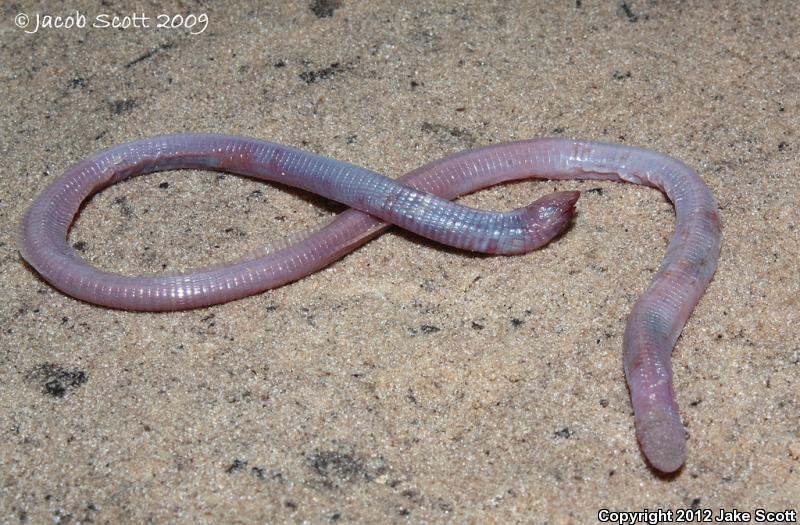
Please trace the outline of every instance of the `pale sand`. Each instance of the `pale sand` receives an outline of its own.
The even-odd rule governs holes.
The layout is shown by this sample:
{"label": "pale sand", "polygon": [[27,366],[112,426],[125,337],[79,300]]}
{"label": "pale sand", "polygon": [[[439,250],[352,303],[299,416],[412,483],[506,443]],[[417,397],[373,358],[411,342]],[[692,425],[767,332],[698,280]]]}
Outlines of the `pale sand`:
{"label": "pale sand", "polygon": [[[146,29],[50,29],[27,35],[12,24],[16,13],[68,14],[77,8],[90,19],[103,12],[158,14],[150,3],[124,8],[81,2],[5,5],[0,30],[3,100],[0,262],[0,519],[3,523],[513,522],[592,522],[599,509],[797,508],[800,491],[798,216],[800,126],[800,10],[793,1],[712,6],[710,2],[584,1],[545,5],[435,2],[416,7],[349,1],[322,19],[304,2],[272,2],[276,7],[217,2],[207,6],[210,25],[201,35]],[[719,198],[725,240],[718,273],[680,338],[674,356],[677,395],[690,435],[688,464],[675,478],[661,478],[647,468],[637,446],[621,362],[622,334],[627,313],[660,262],[673,225],[673,208],[657,191],[614,183],[525,182],[482,192],[461,201],[488,209],[511,209],[555,189],[585,189],[573,228],[547,249],[519,257],[477,257],[440,247],[394,230],[318,274],[277,290],[221,306],[176,314],[133,314],[80,303],[51,288],[22,263],[15,248],[14,229],[30,200],[67,166],[101,148],[143,136],[180,131],[236,133],[281,142],[362,165],[394,177],[449,153],[489,143],[548,135],[571,136],[648,147],[675,156],[697,169]],[[186,172],[149,175],[109,188],[88,204],[71,234],[87,259],[105,268],[128,273],[183,268],[231,258],[285,233],[313,225],[342,208],[321,199],[232,176]],[[202,3],[187,2],[161,11],[200,14]]]}

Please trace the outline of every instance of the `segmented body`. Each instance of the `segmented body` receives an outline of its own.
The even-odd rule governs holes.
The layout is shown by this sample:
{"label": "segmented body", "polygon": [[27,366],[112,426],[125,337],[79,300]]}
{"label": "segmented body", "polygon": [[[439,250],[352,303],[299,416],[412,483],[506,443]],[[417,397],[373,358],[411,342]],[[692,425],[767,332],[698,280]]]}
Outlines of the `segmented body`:
{"label": "segmented body", "polygon": [[[676,159],[651,151],[625,146],[566,139],[539,139],[495,145],[457,154],[424,166],[395,181],[356,166],[263,141],[224,135],[167,135],[119,145],[80,162],[56,180],[38,196],[20,224],[19,252],[44,279],[71,296],[113,308],[154,311],[194,308],[233,300],[290,282],[330,264],[382,232],[392,223],[448,245],[465,249],[504,254],[522,253],[545,244],[562,230],[573,216],[577,192],[561,192],[548,195],[524,208],[505,213],[480,211],[448,202],[455,197],[502,182],[534,177],[553,179],[606,179],[649,186],[662,190],[675,205],[676,226],[665,257],[650,286],[636,302],[627,322],[624,338],[624,365],[635,415],[637,437],[651,466],[668,473],[679,469],[686,459],[686,437],[672,389],[671,353],[677,339],[715,271],[721,243],[718,210],[709,188],[691,169]],[[353,207],[325,226],[233,262],[182,274],[128,277],[101,271],[87,264],[66,241],[68,230],[82,202],[94,192],[134,174],[185,168],[221,170],[284,183],[317,193]]]}

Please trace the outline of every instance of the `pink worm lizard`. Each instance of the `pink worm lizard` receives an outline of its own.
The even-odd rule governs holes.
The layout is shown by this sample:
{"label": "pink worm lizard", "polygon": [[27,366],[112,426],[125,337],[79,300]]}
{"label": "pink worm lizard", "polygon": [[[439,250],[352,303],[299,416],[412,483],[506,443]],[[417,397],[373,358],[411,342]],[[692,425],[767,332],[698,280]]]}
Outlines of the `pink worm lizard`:
{"label": "pink worm lizard", "polygon": [[[423,166],[396,181],[353,165],[265,141],[225,135],[186,134],[154,137],[112,147],[76,164],[47,187],[35,200],[20,223],[18,246],[23,257],[47,282],[73,297],[112,308],[149,311],[182,310],[226,302],[286,284],[326,266],[365,243],[393,224],[445,244],[468,250],[502,254],[522,253],[544,246],[571,221],[579,192],[558,192],[545,196],[528,206],[507,212],[486,212],[451,203],[449,199],[503,182],[532,177],[554,179],[603,179],[644,185],[662,190],[674,204],[677,223],[665,257],[646,292],[636,301],[626,325],[624,336],[624,368],[632,401],[637,439],[650,465],[661,472],[675,472],[686,462],[686,436],[672,387],[671,353],[679,335],[715,271],[721,243],[719,217],[713,195],[700,177],[682,162],[655,152],[626,146],[567,139],[538,139],[493,145],[456,154]],[[67,241],[68,231],[84,200],[101,189],[135,174],[188,168],[224,171],[275,181],[314,192],[352,207],[325,225],[277,245],[271,245],[228,264],[211,266],[188,273],[129,277],[101,271],[87,264]]]}

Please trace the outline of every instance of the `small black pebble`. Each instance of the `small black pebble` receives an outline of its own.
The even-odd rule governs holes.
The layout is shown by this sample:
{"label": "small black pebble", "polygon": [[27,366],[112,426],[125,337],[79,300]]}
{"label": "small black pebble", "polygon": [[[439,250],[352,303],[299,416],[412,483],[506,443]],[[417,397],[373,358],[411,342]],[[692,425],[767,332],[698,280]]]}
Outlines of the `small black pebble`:
{"label": "small black pebble", "polygon": [[431,325],[423,325],[419,328],[423,333],[428,334],[439,332],[441,330],[439,327]]}
{"label": "small black pebble", "polygon": [[229,474],[242,469],[248,465],[246,460],[235,459],[231,465],[226,468],[226,473]]}
{"label": "small black pebble", "polygon": [[564,429],[554,432],[555,437],[559,437],[567,439],[572,435],[572,433],[568,428],[564,428]]}
{"label": "small black pebble", "polygon": [[309,7],[312,12],[319,18],[327,18],[333,16],[335,10],[341,7],[341,0],[315,0]]}

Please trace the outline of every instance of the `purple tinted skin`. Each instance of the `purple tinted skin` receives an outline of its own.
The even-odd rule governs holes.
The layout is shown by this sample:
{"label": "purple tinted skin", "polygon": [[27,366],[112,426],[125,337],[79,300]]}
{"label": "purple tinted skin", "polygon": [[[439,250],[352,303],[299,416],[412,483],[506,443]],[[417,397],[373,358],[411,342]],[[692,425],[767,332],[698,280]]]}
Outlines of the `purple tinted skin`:
{"label": "purple tinted skin", "polygon": [[[485,212],[448,202],[448,198],[485,186],[482,176],[467,176],[459,193],[447,193],[453,186],[446,178],[432,177],[427,169],[420,170],[399,182],[360,167],[269,142],[234,136],[193,134],[155,137],[113,147],[75,165],[39,194],[22,221],[19,236],[20,253],[45,280],[75,298],[114,308],[151,311],[187,309],[225,302],[285,284],[322,268],[372,237],[389,221],[433,240],[462,249],[499,254],[523,253],[542,246],[555,236],[571,221],[579,192],[559,192],[548,195],[526,207],[508,212]],[[350,212],[317,232],[300,238],[298,243],[237,260],[231,265],[217,265],[182,274],[128,277],[105,272],[88,265],[67,242],[67,232],[82,202],[93,193],[132,175],[166,170],[190,168],[225,171],[278,182],[310,191],[367,212]]]}
{"label": "purple tinted skin", "polygon": [[[674,472],[686,459],[686,437],[672,389],[671,352],[681,331],[715,271],[721,243],[717,208],[710,190],[694,172],[679,161],[654,152],[630,147],[565,139],[539,139],[496,145],[457,154],[424,166],[395,181],[359,167],[268,142],[222,135],[171,135],[146,139],[113,147],[75,165],[44,190],[29,209],[20,225],[19,246],[22,256],[45,280],[69,295],[96,304],[120,309],[154,311],[188,309],[226,302],[285,284],[322,268],[375,237],[392,223],[444,244],[468,250],[502,254],[522,253],[543,246],[562,231],[572,218],[579,192],[555,192],[524,208],[503,213],[479,211],[448,202],[455,197],[503,182],[528,178],[617,180],[661,189],[675,204],[676,227],[664,260],[648,290],[637,301],[628,320],[624,338],[624,365],[635,415],[637,437],[648,462],[659,471]],[[185,168],[208,169],[231,172],[299,187],[352,206],[328,224],[280,246],[268,248],[230,263],[181,274],[128,277],[101,271],[87,264],[67,242],[68,229],[82,202],[93,193],[130,175]]]}

